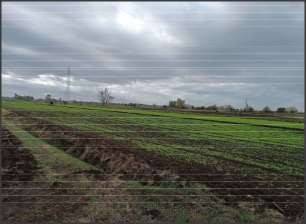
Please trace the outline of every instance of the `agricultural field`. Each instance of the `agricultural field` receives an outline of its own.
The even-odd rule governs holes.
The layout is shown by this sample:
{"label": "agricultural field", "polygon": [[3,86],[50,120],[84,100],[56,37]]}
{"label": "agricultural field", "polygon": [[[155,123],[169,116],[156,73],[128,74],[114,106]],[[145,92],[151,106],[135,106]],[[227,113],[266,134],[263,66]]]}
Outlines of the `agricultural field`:
{"label": "agricultural field", "polygon": [[[66,219],[78,223],[94,223],[100,221],[107,223],[135,223],[135,219],[142,223],[302,223],[304,204],[304,120],[290,120],[282,118],[225,116],[214,114],[204,115],[192,113],[183,113],[158,110],[148,110],[125,107],[100,106],[69,104],[50,104],[19,101],[4,101],[2,113],[4,136],[1,141],[7,145],[7,161],[13,161],[5,163],[7,172],[4,179],[7,196],[3,202],[9,205],[5,211],[5,217],[9,220],[18,223],[22,217],[23,223],[37,221],[51,215],[55,224]],[[29,208],[19,207],[17,203],[29,203]],[[26,168],[14,166],[14,162],[18,164],[26,164]],[[25,215],[29,209],[35,211],[34,215]],[[47,207],[47,203],[55,204],[53,208]],[[24,162],[22,157],[18,157],[18,153],[25,155]]]}

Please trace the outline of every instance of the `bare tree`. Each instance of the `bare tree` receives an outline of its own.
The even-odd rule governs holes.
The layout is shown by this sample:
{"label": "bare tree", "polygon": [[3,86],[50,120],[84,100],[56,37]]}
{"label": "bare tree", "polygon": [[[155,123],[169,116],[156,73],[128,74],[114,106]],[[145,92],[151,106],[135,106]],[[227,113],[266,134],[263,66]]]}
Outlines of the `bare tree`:
{"label": "bare tree", "polygon": [[51,94],[47,94],[45,97],[45,102],[50,103],[48,104],[53,104],[54,103],[52,98]]}
{"label": "bare tree", "polygon": [[111,102],[114,98],[115,97],[111,96],[111,94],[109,90],[107,89],[109,88],[105,88],[105,89],[100,91],[99,94],[100,101],[103,105],[111,103]]}

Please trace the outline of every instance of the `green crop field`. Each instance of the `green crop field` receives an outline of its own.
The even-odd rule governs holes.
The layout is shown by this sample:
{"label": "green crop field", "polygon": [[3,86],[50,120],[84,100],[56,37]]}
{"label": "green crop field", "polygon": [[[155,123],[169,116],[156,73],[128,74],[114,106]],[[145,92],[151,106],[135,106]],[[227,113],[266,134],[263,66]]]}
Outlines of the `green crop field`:
{"label": "green crop field", "polygon": [[[29,113],[33,117],[43,119],[58,125],[69,126],[80,132],[84,131],[122,141],[127,140],[139,150],[155,153],[179,161],[183,160],[197,164],[218,166],[226,171],[227,167],[222,165],[224,161],[238,164],[242,172],[252,172],[267,171],[293,175],[303,175],[304,165],[303,155],[304,151],[304,123],[266,119],[262,118],[246,118],[215,115],[205,115],[187,114],[163,111],[154,111],[138,109],[105,107],[81,105],[51,105],[40,103],[6,101],[2,106],[9,111],[21,111]],[[26,122],[20,125],[26,126]]]}
{"label": "green crop field", "polygon": [[[54,104],[20,101],[3,101],[2,119],[6,131],[2,143],[6,145],[7,160],[15,171],[15,164],[29,164],[18,175],[12,174],[5,177],[7,200],[13,206],[16,201],[29,204],[29,207],[10,207],[16,210],[21,209],[16,218],[31,221],[36,217],[35,213],[52,216],[54,220],[63,221],[63,217],[56,217],[56,209],[65,210],[64,219],[78,223],[81,216],[94,223],[111,222],[113,210],[130,220],[139,220],[139,223],[146,223],[148,216],[155,217],[163,223],[202,223],[203,219],[210,223],[244,223],[280,223],[288,217],[299,224],[303,211],[304,139],[304,126],[302,120],[270,117],[244,117],[215,114],[203,115],[190,112],[144,109],[112,105],[104,106],[84,104]],[[22,157],[19,150],[21,146],[25,148],[24,153],[28,157]],[[18,181],[10,178],[26,178],[26,182]],[[58,205],[50,210],[48,203]],[[76,216],[75,208],[79,209]]]}

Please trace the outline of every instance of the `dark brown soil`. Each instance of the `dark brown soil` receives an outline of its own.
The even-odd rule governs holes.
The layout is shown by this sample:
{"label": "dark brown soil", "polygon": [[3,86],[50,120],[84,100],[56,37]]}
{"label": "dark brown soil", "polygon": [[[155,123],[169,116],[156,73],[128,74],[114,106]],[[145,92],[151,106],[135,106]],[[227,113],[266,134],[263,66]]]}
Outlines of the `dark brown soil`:
{"label": "dark brown soil", "polygon": [[[13,224],[18,223],[26,224],[27,223],[51,223],[59,223],[63,219],[57,214],[65,214],[68,220],[73,217],[80,207],[79,203],[70,205],[64,204],[55,204],[58,202],[63,202],[63,200],[73,200],[73,198],[55,198],[51,207],[50,204],[43,202],[50,202],[50,198],[45,199],[34,195],[31,189],[31,181],[37,181],[41,175],[45,175],[39,171],[38,164],[34,157],[28,149],[24,147],[20,141],[9,131],[1,126],[1,145],[2,167],[2,174],[1,191],[2,195],[1,223]],[[57,189],[58,187],[67,188],[72,188],[69,192],[71,194],[79,194],[79,192],[73,190],[73,186],[70,184],[64,184],[55,182],[47,186],[45,186],[39,183],[35,187],[48,187],[48,191],[39,190],[35,192],[38,195],[42,194],[51,195],[55,194],[59,195],[69,193],[65,190],[61,189]]]}
{"label": "dark brown soil", "polygon": [[238,205],[240,201],[259,203],[264,205],[259,207],[263,209],[267,207],[275,209],[287,216],[292,218],[302,216],[304,211],[304,189],[303,178],[283,175],[281,174],[263,173],[260,175],[244,175],[240,173],[241,166],[231,162],[225,162],[221,165],[222,169],[212,166],[206,166],[163,157],[157,154],[137,149],[129,141],[116,141],[102,136],[84,132],[73,132],[76,130],[69,127],[56,125],[44,120],[31,118],[25,113],[19,112],[14,115],[22,116],[23,121],[34,125],[23,127],[35,136],[42,138],[46,138],[46,141],[63,149],[67,152],[102,169],[107,173],[118,176],[122,179],[130,180],[133,179],[142,180],[144,184],[149,184],[155,186],[161,185],[161,181],[176,181],[176,187],[188,187],[190,181],[195,181],[203,183],[210,188],[213,193],[224,199],[226,203],[234,206]]}
{"label": "dark brown soil", "polygon": [[27,149],[23,147],[20,141],[5,128],[1,128],[1,144],[2,166],[2,180],[5,182],[1,185],[3,186],[7,185],[5,181],[10,181],[14,180],[19,181],[27,181],[32,180],[33,176],[35,173],[37,164],[33,156]]}

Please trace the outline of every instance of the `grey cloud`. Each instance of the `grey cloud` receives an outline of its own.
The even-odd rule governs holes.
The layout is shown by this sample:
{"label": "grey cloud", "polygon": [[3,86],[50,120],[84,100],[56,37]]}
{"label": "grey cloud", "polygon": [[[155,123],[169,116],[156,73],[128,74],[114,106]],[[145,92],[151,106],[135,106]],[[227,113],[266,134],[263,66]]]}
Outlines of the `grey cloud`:
{"label": "grey cloud", "polygon": [[[303,94],[304,68],[304,34],[303,30],[304,20],[303,3],[276,3],[269,2],[247,3],[210,3],[206,2],[178,3],[161,2],[149,3],[100,3],[96,2],[88,3],[67,2],[59,3],[8,3],[3,3],[3,40],[3,74],[12,74],[24,78],[13,83],[7,77],[3,79],[4,94],[10,95],[14,92],[25,92],[42,97],[47,86],[52,94],[59,97],[65,94],[64,81],[59,79],[66,77],[66,67],[71,66],[75,89],[75,95],[80,99],[96,100],[96,91],[100,88],[108,86],[117,97],[117,101],[164,104],[167,100],[180,96],[195,104],[230,104],[241,106],[247,96],[254,106],[262,107],[267,104],[273,106],[294,104],[301,110],[304,106]],[[64,87],[46,85],[50,80],[60,81]],[[43,76],[48,73],[52,76]]]}

